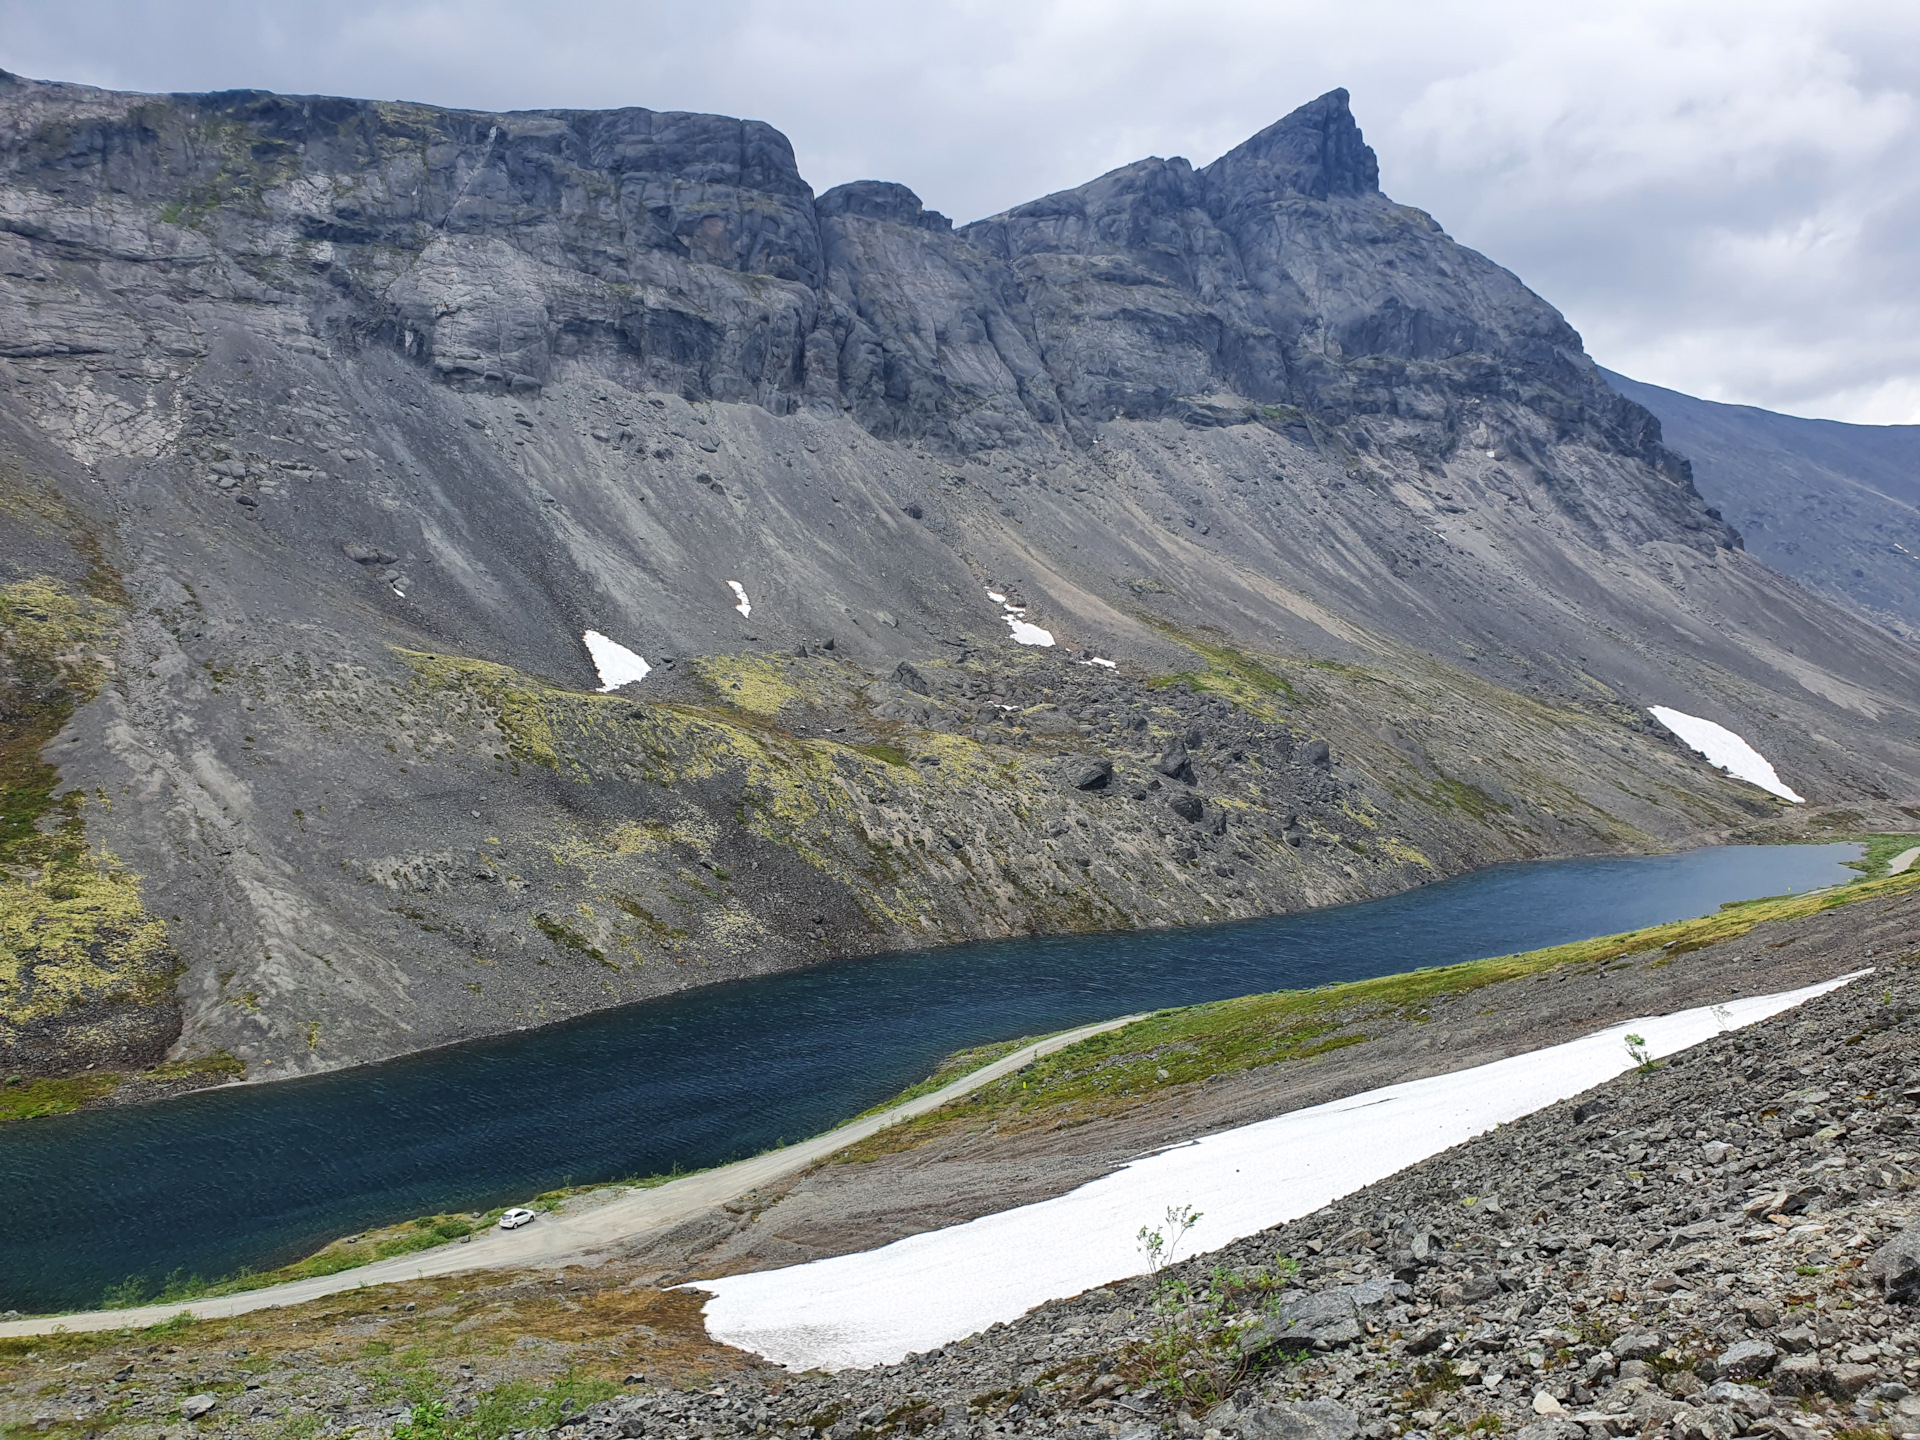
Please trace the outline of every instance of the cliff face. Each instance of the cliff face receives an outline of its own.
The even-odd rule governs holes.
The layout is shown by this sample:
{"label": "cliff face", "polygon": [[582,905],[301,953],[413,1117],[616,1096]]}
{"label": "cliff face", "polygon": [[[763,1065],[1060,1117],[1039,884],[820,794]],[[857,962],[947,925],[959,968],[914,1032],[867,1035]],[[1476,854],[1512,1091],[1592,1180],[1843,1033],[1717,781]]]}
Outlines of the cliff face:
{"label": "cliff face", "polygon": [[[181,1025],[175,1059],[228,1049],[268,1076],[385,1055],[737,974],[972,936],[1223,919],[1386,892],[1494,859],[1660,845],[1772,813],[1772,801],[1703,767],[1639,718],[1651,702],[1710,716],[1745,734],[1816,801],[1909,797],[1920,760],[1916,654],[1767,571],[1701,499],[1649,413],[1610,390],[1559,315],[1515,279],[1387,196],[1342,92],[1321,97],[1204,169],[1156,158],[958,230],[901,186],[866,181],[813,197],[780,134],[755,122],[637,110],[486,115],[316,97],[127,95],[0,78],[0,550],[9,616],[52,615],[73,634],[7,624],[9,663],[69,677],[62,701],[10,700],[8,812],[62,841],[71,891],[114,897],[73,916],[63,962],[14,946],[0,976],[0,1063],[38,1070],[137,1061]],[[581,636],[594,630],[653,663],[639,685],[603,695]],[[9,850],[10,915],[47,901],[47,862]]]}

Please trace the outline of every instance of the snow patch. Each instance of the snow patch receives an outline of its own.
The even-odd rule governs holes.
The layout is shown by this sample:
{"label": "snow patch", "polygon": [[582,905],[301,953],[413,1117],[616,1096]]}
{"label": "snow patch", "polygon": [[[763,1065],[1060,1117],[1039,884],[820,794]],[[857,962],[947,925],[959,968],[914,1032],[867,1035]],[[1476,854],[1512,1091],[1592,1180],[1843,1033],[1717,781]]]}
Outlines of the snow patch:
{"label": "snow patch", "polygon": [[1667,1056],[1726,1030],[1754,1023],[1872,972],[1863,971],[1802,989],[1624,1022],[1574,1041],[1454,1073],[1394,1085],[1201,1138],[1139,1159],[1066,1195],[894,1242],[882,1248],[777,1270],[698,1281],[694,1288],[714,1293],[706,1308],[707,1331],[717,1340],[751,1350],[795,1371],[888,1364],[1017,1317],[1040,1303],[1142,1273],[1145,1264],[1134,1237],[1142,1224],[1159,1223],[1170,1205],[1191,1205],[1205,1216],[1193,1242],[1206,1251],[1300,1216],[1450,1147],[1612,1078],[1633,1066],[1624,1037],[1637,1033],[1655,1056]]}
{"label": "snow patch", "polygon": [[1803,798],[1781,782],[1771,763],[1740,736],[1714,722],[1661,706],[1653,706],[1649,711],[1658,721],[1714,765],[1779,797],[1795,803],[1805,803]]}
{"label": "snow patch", "polygon": [[602,684],[600,688],[603,693],[613,691],[626,684],[644,679],[652,667],[639,655],[597,631],[589,630],[582,635]]}
{"label": "snow patch", "polygon": [[741,582],[730,580],[728,585],[736,596],[738,602],[733,608],[739,612],[743,617],[750,617],[752,607]]}
{"label": "snow patch", "polygon": [[997,603],[1004,603],[1007,598],[1005,594],[988,589],[986,593],[989,599]]}
{"label": "snow patch", "polygon": [[1017,643],[1030,646],[1051,647],[1056,643],[1050,631],[1022,620],[1012,614],[1001,616],[1009,625],[1012,639]]}
{"label": "snow patch", "polygon": [[1111,669],[1117,669],[1117,663],[1105,658],[1097,656],[1077,663],[1089,666],[1096,666]]}

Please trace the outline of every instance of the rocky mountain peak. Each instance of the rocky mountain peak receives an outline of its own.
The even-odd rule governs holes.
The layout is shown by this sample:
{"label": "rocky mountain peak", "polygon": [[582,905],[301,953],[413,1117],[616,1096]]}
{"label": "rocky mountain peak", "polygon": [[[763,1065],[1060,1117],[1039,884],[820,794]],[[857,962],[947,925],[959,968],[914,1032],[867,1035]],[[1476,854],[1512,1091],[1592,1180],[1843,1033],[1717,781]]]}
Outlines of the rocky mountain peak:
{"label": "rocky mountain peak", "polygon": [[1217,218],[1239,203],[1268,201],[1290,193],[1321,200],[1336,196],[1357,196],[1379,193],[1378,162],[1353,116],[1347,90],[1338,87],[1290,113],[1224,155],[1200,172],[1206,186],[1210,208]]}
{"label": "rocky mountain peak", "polygon": [[891,182],[863,180],[837,186],[820,195],[816,202],[816,213],[823,219],[851,215],[936,231],[952,230],[952,220],[939,212],[926,209],[918,196],[909,187]]}

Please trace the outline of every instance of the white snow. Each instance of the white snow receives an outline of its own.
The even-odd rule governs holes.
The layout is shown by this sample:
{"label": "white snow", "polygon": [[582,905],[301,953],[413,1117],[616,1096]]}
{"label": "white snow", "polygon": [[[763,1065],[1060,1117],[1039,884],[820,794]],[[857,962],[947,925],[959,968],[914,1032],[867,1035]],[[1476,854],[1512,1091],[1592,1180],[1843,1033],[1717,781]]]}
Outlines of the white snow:
{"label": "white snow", "polygon": [[597,631],[587,630],[582,636],[602,683],[601,692],[611,692],[626,684],[644,679],[652,667],[639,655]]}
{"label": "white snow", "polygon": [[1022,620],[1011,614],[1001,616],[1009,624],[1012,638],[1016,643],[1033,646],[1052,647],[1055,643],[1054,638],[1050,631]]}
{"label": "white snow", "polygon": [[1803,798],[1781,782],[1773,766],[1739,735],[1711,721],[1662,706],[1652,706],[1649,711],[1657,720],[1714,765],[1779,797],[1795,803],[1805,803]]}
{"label": "white snow", "polygon": [[1142,1224],[1159,1224],[1170,1206],[1191,1205],[1203,1214],[1191,1244],[1204,1252],[1294,1218],[1494,1127],[1586,1090],[1632,1067],[1624,1036],[1637,1033],[1655,1056],[1666,1056],[1725,1030],[1756,1022],[1864,975],[1863,971],[1802,989],[1625,1022],[1573,1041],[1466,1070],[1391,1086],[1205,1137],[1151,1154],[1065,1195],[895,1242],[882,1248],[777,1270],[700,1281],[689,1287],[712,1292],[705,1318],[710,1335],[798,1371],[887,1364],[1019,1316],[1035,1305],[1144,1272],[1135,1237]]}
{"label": "white snow", "polygon": [[736,596],[738,602],[733,608],[745,617],[750,617],[752,607],[743,586],[740,582],[730,580],[728,584]]}
{"label": "white snow", "polygon": [[1076,662],[1084,665],[1097,666],[1112,669],[1117,669],[1117,664],[1109,659],[1096,656],[1087,660]]}
{"label": "white snow", "polygon": [[1005,594],[988,589],[986,593],[989,599],[995,602],[1004,604],[1007,598]]}

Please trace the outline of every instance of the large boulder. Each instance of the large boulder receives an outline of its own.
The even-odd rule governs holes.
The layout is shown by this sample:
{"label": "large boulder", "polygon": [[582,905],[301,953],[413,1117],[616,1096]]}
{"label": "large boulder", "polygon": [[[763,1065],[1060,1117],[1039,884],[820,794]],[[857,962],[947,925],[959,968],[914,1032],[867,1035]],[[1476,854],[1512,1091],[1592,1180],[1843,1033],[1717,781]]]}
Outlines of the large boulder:
{"label": "large boulder", "polygon": [[1153,768],[1161,774],[1169,778],[1191,783],[1193,775],[1189,754],[1185,742],[1176,737],[1166,747],[1159,758],[1153,762]]}
{"label": "large boulder", "polygon": [[1343,1405],[1329,1398],[1301,1402],[1279,1402],[1253,1406],[1238,1414],[1234,1423],[1242,1440],[1351,1440],[1360,1433],[1358,1417]]}
{"label": "large boulder", "polygon": [[1379,1309],[1395,1299],[1410,1297],[1412,1288],[1399,1281],[1375,1280],[1352,1285],[1338,1286],[1284,1300],[1272,1315],[1242,1333],[1239,1344],[1242,1354],[1251,1355],[1270,1348],[1289,1350],[1325,1349],[1352,1343],[1362,1337],[1366,1313]]}
{"label": "large boulder", "polygon": [[1920,1299],[1920,1220],[1908,1226],[1874,1252],[1863,1269],[1880,1287],[1887,1301],[1912,1303]]}

